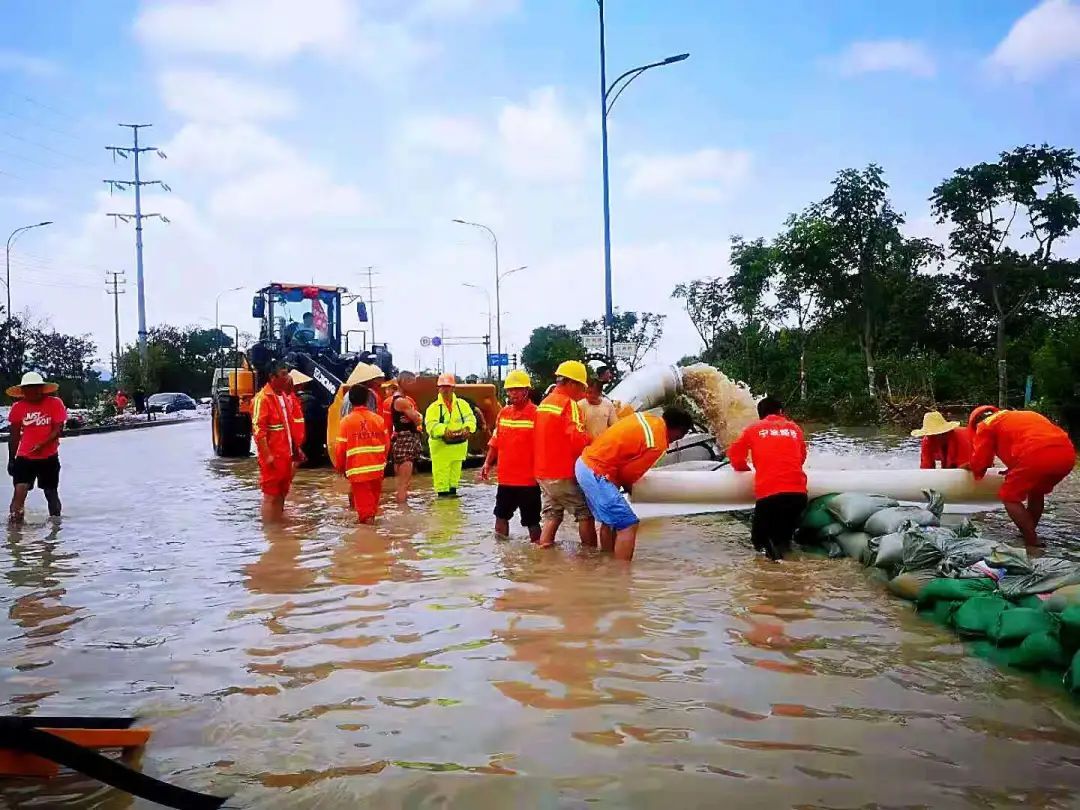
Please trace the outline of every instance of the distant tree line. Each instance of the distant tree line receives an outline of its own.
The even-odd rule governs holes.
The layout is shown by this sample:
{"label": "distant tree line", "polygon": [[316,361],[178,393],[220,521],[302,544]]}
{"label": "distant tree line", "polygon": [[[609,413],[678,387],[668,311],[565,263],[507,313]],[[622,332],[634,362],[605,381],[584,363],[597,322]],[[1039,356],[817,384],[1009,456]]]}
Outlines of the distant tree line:
{"label": "distant tree line", "polygon": [[234,339],[219,329],[209,329],[191,326],[181,328],[167,325],[150,328],[148,335],[148,356],[145,365],[141,363],[137,345],[131,345],[122,350],[119,365],[119,383],[129,392],[140,390],[148,394],[160,392],[182,392],[198,398],[209,395],[214,369],[221,363],[233,364],[234,360]]}
{"label": "distant tree line", "polygon": [[59,384],[59,393],[69,405],[82,406],[91,404],[105,387],[98,372],[92,366],[96,359],[97,347],[89,335],[71,335],[59,332],[47,320],[36,321],[28,315],[8,317],[3,307],[0,307],[0,396],[10,386],[18,383],[25,371],[37,371],[48,380]]}
{"label": "distant tree line", "polygon": [[702,341],[701,359],[748,383],[754,391],[778,394],[803,416],[864,421],[886,417],[907,418],[932,405],[961,407],[987,401],[1012,408],[1023,404],[1028,375],[1033,378],[1034,406],[1080,430],[1080,263],[1061,254],[1063,245],[1080,223],[1080,205],[1072,189],[1080,168],[1075,150],[1043,146],[1023,146],[1001,154],[996,161],[959,169],[934,188],[929,201],[937,223],[947,228],[946,244],[904,234],[905,219],[889,200],[889,187],[879,166],[843,170],[834,178],[830,195],[789,217],[776,237],[731,240],[731,274],[678,285],[672,295],[682,302]]}

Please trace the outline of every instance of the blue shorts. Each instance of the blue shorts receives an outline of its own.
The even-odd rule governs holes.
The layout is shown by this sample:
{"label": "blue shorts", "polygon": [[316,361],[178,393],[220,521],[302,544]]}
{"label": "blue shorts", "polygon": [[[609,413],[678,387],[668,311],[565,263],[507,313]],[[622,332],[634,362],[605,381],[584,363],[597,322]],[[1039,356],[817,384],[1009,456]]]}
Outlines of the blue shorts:
{"label": "blue shorts", "polygon": [[576,479],[584,495],[590,510],[596,520],[611,527],[617,531],[637,525],[640,521],[616,485],[607,479],[599,476],[594,472],[579,458],[575,466]]}

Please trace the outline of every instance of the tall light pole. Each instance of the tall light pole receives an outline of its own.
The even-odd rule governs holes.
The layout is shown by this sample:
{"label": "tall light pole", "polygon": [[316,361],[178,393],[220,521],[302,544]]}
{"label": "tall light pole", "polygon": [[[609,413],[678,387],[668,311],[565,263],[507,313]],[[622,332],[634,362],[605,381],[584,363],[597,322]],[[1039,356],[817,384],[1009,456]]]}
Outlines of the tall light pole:
{"label": "tall light pole", "polygon": [[5,279],[6,292],[7,320],[10,321],[12,317],[11,288],[10,273],[10,252],[12,243],[20,233],[28,230],[53,224],[52,220],[25,226],[15,229],[9,236],[6,243],[5,255],[6,261],[6,274]]}
{"label": "tall light pole", "polygon": [[[487,300],[487,330],[486,335],[490,341],[492,314],[490,293],[488,289],[479,285],[471,283],[463,282],[462,285],[484,293]],[[487,369],[487,378],[490,379],[491,375],[491,370],[490,357],[486,357]]]}
{"label": "tall light pole", "polygon": [[607,356],[611,359],[613,354],[613,312],[610,213],[608,134],[607,120],[616,100],[630,83],[645,71],[683,61],[689,58],[689,53],[678,54],[659,61],[634,68],[625,72],[609,85],[606,78],[606,53],[604,0],[597,0],[599,14],[600,60],[601,111],[603,203],[605,289],[605,328]]}
{"label": "tall light pole", "polygon": [[231,292],[242,290],[244,287],[241,285],[221,291],[217,295],[215,299],[215,315],[214,324],[215,330],[219,330],[219,305],[221,297]]}
{"label": "tall light pole", "polygon": [[[495,269],[496,313],[496,353],[501,355],[501,304],[498,241],[494,231],[486,225],[454,218],[454,223],[475,227],[485,230],[491,237],[494,249]],[[498,380],[502,382],[502,366],[498,365]]]}

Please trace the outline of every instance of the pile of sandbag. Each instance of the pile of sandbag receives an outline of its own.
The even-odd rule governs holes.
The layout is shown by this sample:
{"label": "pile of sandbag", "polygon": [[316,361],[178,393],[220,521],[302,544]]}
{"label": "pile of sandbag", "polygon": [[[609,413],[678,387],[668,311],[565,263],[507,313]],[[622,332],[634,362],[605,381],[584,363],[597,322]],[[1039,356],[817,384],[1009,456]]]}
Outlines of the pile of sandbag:
{"label": "pile of sandbag", "polygon": [[1029,561],[1026,550],[984,539],[968,520],[946,526],[940,525],[944,502],[938,493],[926,490],[926,506],[903,506],[887,496],[852,493],[831,494],[811,501],[804,514],[798,540],[802,546],[816,546],[832,557],[849,557],[884,573],[890,592],[914,602],[919,611],[979,645],[978,650],[997,662],[1022,669],[1064,671],[1064,684],[1075,695],[1080,696],[1080,565],[1069,560],[1045,557]]}

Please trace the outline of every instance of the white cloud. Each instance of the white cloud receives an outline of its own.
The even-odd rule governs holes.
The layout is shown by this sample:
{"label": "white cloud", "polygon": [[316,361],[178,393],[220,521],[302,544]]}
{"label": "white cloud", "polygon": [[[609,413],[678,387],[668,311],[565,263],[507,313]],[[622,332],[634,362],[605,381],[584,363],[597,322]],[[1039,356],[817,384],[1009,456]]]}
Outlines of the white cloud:
{"label": "white cloud", "polygon": [[294,151],[278,139],[256,126],[244,123],[228,124],[204,123],[186,123],[170,141],[162,145],[162,149],[169,157],[169,169],[197,175],[234,175],[297,159]]}
{"label": "white cloud", "polygon": [[1046,0],[1014,23],[1007,35],[996,47],[989,60],[992,65],[1005,70],[1019,80],[1031,80],[1047,74],[1068,62],[1080,60],[1080,4],[1067,0]]}
{"label": "white cloud", "polygon": [[282,222],[323,217],[346,219],[370,214],[373,208],[356,187],[335,183],[324,169],[307,163],[295,162],[267,168],[244,177],[229,181],[211,194],[209,202],[209,212],[218,219]]}
{"label": "white cloud", "polygon": [[728,197],[751,175],[752,155],[748,151],[707,148],[683,154],[633,155],[626,159],[626,165],[630,172],[626,187],[631,196],[661,196],[694,200],[704,202],[716,202]]}
{"label": "white cloud", "polygon": [[462,155],[475,154],[484,150],[489,140],[489,134],[481,123],[470,117],[428,114],[415,116],[405,121],[402,133],[402,141],[407,148],[411,148],[454,155]]}
{"label": "white cloud", "polygon": [[579,179],[583,175],[588,130],[583,117],[575,117],[563,107],[555,88],[547,87],[532,92],[524,105],[507,104],[498,115],[497,127],[500,139],[500,157],[505,168],[514,176],[537,181],[559,182]]}
{"label": "white cloud", "polygon": [[167,108],[192,121],[229,122],[273,119],[289,117],[295,112],[295,99],[288,91],[227,76],[207,70],[169,70],[159,76],[159,92]]}
{"label": "white cloud", "polygon": [[916,41],[899,39],[878,40],[854,42],[840,55],[834,61],[836,67],[842,75],[849,76],[881,72],[896,72],[905,73],[920,78],[930,78],[936,74],[936,61],[922,43]]}
{"label": "white cloud", "polygon": [[410,15],[414,19],[421,21],[435,21],[458,17],[487,16],[497,16],[516,11],[520,5],[519,0],[420,0]]}
{"label": "white cloud", "polygon": [[62,71],[59,64],[48,59],[8,49],[0,49],[0,73],[8,72],[19,73],[36,78],[45,78],[57,75]]}

